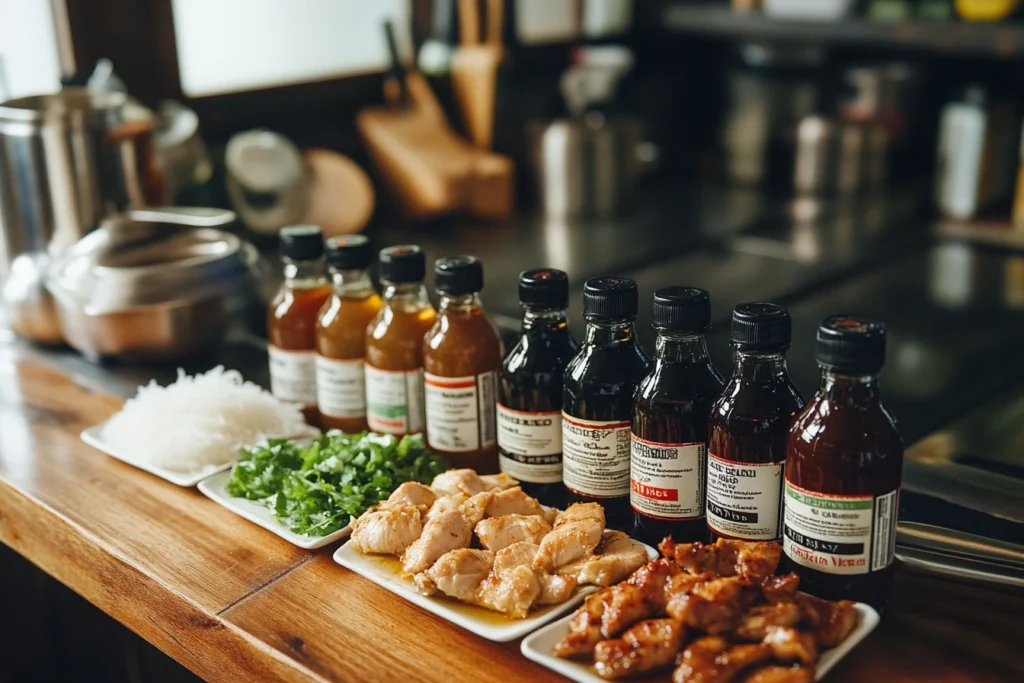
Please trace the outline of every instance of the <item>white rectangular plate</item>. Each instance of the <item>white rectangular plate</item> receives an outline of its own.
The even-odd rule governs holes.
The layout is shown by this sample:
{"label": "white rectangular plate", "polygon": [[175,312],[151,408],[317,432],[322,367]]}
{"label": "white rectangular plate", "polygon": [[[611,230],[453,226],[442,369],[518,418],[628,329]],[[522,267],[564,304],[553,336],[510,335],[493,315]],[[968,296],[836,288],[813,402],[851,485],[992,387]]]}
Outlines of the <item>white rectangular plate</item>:
{"label": "white rectangular plate", "polygon": [[231,475],[231,471],[222,471],[199,482],[198,487],[202,493],[217,503],[253,523],[258,525],[301,548],[310,550],[320,548],[346,537],[352,529],[350,524],[326,536],[316,537],[305,536],[294,533],[275,519],[273,512],[270,508],[244,498],[231,496],[227,491],[227,484]]}
{"label": "white rectangular plate", "polygon": [[[521,652],[526,658],[538,663],[578,683],[604,683],[608,679],[603,679],[595,673],[588,663],[556,657],[553,653],[555,645],[568,633],[572,615],[568,615],[534,632],[522,641]],[[821,655],[815,671],[815,679],[820,681],[833,667],[876,627],[879,622],[879,614],[871,607],[862,603],[856,603],[859,619],[859,624],[839,646],[825,652]],[[671,669],[666,669],[663,675],[665,683],[671,681]]]}
{"label": "white rectangular plate", "polygon": [[234,461],[219,465],[205,467],[195,472],[180,472],[157,466],[134,457],[130,454],[118,451],[111,447],[104,438],[103,431],[107,423],[105,422],[86,429],[80,435],[82,441],[112,457],[132,466],[150,473],[180,487],[190,488],[195,486],[202,480],[216,473],[230,468]]}
{"label": "white rectangular plate", "polygon": [[[514,619],[481,607],[470,605],[446,598],[424,596],[417,591],[412,580],[403,578],[399,572],[400,566],[397,558],[361,554],[346,543],[334,553],[334,560],[339,564],[359,574],[418,606],[486,639],[498,642],[507,642],[521,637],[565,613],[581,603],[584,597],[597,590],[593,585],[578,589],[568,601],[538,610],[523,619]],[[647,546],[648,554],[651,559],[657,558],[657,551]]]}

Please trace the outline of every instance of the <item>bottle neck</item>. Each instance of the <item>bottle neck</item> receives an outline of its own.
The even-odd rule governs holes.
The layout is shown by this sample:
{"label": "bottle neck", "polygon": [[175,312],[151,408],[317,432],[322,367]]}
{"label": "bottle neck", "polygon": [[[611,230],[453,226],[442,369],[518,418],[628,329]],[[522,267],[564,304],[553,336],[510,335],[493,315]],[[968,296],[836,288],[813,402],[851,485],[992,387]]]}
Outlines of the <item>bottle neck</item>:
{"label": "bottle neck", "polygon": [[610,346],[636,343],[636,337],[634,319],[628,318],[611,320],[588,317],[584,343],[589,345]]}
{"label": "bottle neck", "polygon": [[331,268],[330,270],[333,286],[336,293],[343,298],[354,299],[365,299],[374,293],[373,284],[368,270],[364,269],[343,270]]}
{"label": "bottle neck", "polygon": [[482,309],[482,303],[478,293],[458,294],[459,295],[441,293],[439,313],[444,314],[457,314],[472,313]]}
{"label": "bottle neck", "polygon": [[819,396],[845,405],[866,407],[879,402],[880,397],[877,379],[877,374],[871,374],[857,375],[838,372],[832,368],[822,367],[821,383],[819,390]]}
{"label": "bottle neck", "polygon": [[567,318],[565,309],[524,309],[523,323],[522,328],[524,333],[529,332],[551,332],[567,330]]}
{"label": "bottle neck", "polygon": [[421,310],[430,306],[429,296],[426,288],[422,282],[404,283],[394,283],[384,282],[383,300],[386,306],[397,308],[408,311],[414,311]]}
{"label": "bottle neck", "polygon": [[283,258],[284,266],[284,278],[285,286],[289,288],[297,288],[312,287],[326,283],[324,259],[300,260],[294,260],[287,258]]}
{"label": "bottle neck", "polygon": [[768,383],[784,379],[787,374],[787,367],[785,355],[782,351],[749,350],[739,348],[735,349],[733,376],[752,383]]}
{"label": "bottle neck", "polygon": [[665,330],[658,330],[656,342],[655,357],[658,362],[685,363],[693,364],[698,363],[709,363],[709,357],[705,338],[703,333],[688,333]]}

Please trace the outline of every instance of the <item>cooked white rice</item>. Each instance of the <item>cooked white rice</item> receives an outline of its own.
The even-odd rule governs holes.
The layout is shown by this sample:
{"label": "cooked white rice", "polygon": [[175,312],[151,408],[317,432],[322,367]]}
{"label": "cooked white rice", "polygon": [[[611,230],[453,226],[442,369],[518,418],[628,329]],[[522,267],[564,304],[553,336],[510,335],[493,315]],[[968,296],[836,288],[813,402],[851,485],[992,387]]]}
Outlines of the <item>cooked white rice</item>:
{"label": "cooked white rice", "polygon": [[268,437],[290,437],[309,434],[311,429],[304,421],[300,406],[282,402],[256,384],[244,381],[240,373],[219,366],[206,373],[190,376],[179,368],[177,381],[165,388],[153,381],[140,388],[136,396],[126,402],[122,410],[110,419],[103,432],[104,438],[113,449],[153,465],[179,472],[193,473],[208,467],[222,465],[236,459],[240,448],[251,445]]}

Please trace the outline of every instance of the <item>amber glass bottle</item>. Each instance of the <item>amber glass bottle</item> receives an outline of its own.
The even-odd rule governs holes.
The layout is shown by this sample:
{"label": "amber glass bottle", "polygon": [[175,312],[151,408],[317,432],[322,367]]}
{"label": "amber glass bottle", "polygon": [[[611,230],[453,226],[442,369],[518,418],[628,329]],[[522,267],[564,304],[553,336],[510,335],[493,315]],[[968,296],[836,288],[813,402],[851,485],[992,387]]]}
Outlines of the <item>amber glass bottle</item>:
{"label": "amber glass bottle", "polygon": [[333,285],[333,293],[319,313],[316,334],[317,347],[316,368],[317,399],[321,429],[339,429],[347,433],[356,433],[367,429],[364,366],[367,326],[381,308],[381,300],[374,289],[368,270],[373,256],[369,242],[363,234],[331,238],[326,244],[326,258]]}
{"label": "amber glass bottle", "polygon": [[562,484],[562,426],[561,409],[563,376],[567,365],[577,351],[578,345],[569,330],[566,317],[568,302],[568,278],[562,270],[538,269],[521,272],[519,283],[519,299],[524,311],[522,335],[505,358],[499,382],[497,433],[500,470],[520,481],[523,489],[543,503],[555,507],[564,506],[564,488]]}
{"label": "amber glass bottle", "polygon": [[634,536],[650,544],[656,544],[669,535],[679,542],[705,541],[707,537],[704,503],[704,478],[710,407],[722,391],[723,379],[709,358],[704,334],[710,323],[710,301],[707,291],[691,287],[669,287],[657,291],[654,297],[653,318],[657,336],[654,367],[638,386],[632,422],[631,474],[630,499],[634,515]]}
{"label": "amber glass bottle", "polygon": [[498,472],[496,432],[496,385],[502,362],[502,344],[497,331],[484,313],[479,294],[483,286],[483,270],[479,261],[470,255],[438,259],[435,265],[435,284],[441,299],[437,320],[423,340],[426,404],[427,441],[430,448],[441,455],[454,467],[468,467],[483,473]]}
{"label": "amber glass bottle", "polygon": [[788,376],[785,355],[791,340],[791,319],[785,307],[769,303],[755,302],[738,305],[733,311],[731,332],[734,360],[733,374],[711,411],[707,472],[707,524],[713,536],[758,541],[779,541],[782,531],[782,490],[787,436],[794,417],[805,403]]}
{"label": "amber glass bottle", "polygon": [[608,526],[629,532],[632,522],[629,506],[630,476],[630,424],[636,386],[647,372],[650,361],[636,340],[635,323],[638,307],[638,288],[632,279],[615,277],[597,277],[587,281],[584,288],[583,311],[587,325],[584,340],[577,355],[568,363],[563,382],[563,477],[568,503],[597,501],[604,506]]}
{"label": "amber glass bottle", "polygon": [[272,394],[283,400],[303,404],[307,421],[317,425],[318,417],[316,405],[316,328],[318,313],[332,292],[324,270],[324,244],[320,228],[311,225],[283,227],[280,234],[280,252],[284,265],[284,282],[270,304],[268,312],[268,349]]}
{"label": "amber glass bottle", "polygon": [[803,590],[823,598],[859,600],[881,609],[887,601],[892,582],[896,524],[904,448],[895,421],[880,400],[877,378],[885,359],[885,328],[881,323],[850,316],[835,316],[825,319],[818,330],[816,356],[823,373],[819,390],[794,420],[787,439],[784,512],[784,569],[798,572]]}
{"label": "amber glass bottle", "polygon": [[381,250],[379,258],[383,295],[383,305],[366,330],[366,354],[365,373],[368,426],[371,430],[398,435],[423,432],[425,424],[423,387],[423,336],[435,322],[436,314],[423,283],[425,275],[425,257],[420,248],[414,245],[400,245]]}

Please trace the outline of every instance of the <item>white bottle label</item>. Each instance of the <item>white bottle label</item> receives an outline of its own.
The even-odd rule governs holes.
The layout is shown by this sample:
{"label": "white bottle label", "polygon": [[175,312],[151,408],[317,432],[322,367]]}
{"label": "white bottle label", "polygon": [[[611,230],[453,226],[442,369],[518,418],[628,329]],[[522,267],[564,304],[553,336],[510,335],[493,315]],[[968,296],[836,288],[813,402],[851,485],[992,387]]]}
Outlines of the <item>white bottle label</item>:
{"label": "white bottle label", "polygon": [[316,355],[314,351],[294,351],[281,349],[272,345],[268,345],[271,391],[274,396],[282,400],[301,404],[305,406],[315,406],[317,401],[316,382]]}
{"label": "white bottle label", "polygon": [[362,418],[366,413],[366,398],[364,364],[363,359],[345,360],[332,359],[317,354],[316,361],[316,380],[318,409],[320,413],[329,417],[342,418]]}
{"label": "white bottle label", "polygon": [[533,483],[556,483],[562,481],[562,421],[561,412],[530,412],[516,411],[498,403],[497,410],[497,441],[499,448],[499,463],[501,471],[521,481]]}
{"label": "white bottle label", "polygon": [[783,549],[787,556],[796,563],[829,574],[864,574],[886,568],[894,559],[898,491],[875,497],[868,495],[834,495],[817,493],[798,488],[786,480],[785,487]]}
{"label": "white bottle label", "polygon": [[398,435],[419,433],[424,430],[423,370],[393,371],[381,370],[365,364],[366,405],[368,426],[373,431]]}
{"label": "white bottle label", "polygon": [[599,498],[604,497],[620,497],[630,494],[630,421],[591,421],[569,416],[563,411],[562,417],[563,443],[563,480],[567,488],[578,494]]}
{"label": "white bottle label", "polygon": [[707,523],[712,530],[724,536],[746,540],[772,541],[778,538],[781,526],[781,499],[783,480],[783,463],[742,463],[722,458],[709,452],[707,467]]}
{"label": "white bottle label", "polygon": [[704,442],[679,444],[651,442],[631,434],[630,501],[633,509],[644,516],[657,519],[674,520],[698,518],[704,514],[704,459],[706,448]]}
{"label": "white bottle label", "polygon": [[492,371],[473,376],[459,377],[445,377],[428,373],[424,375],[426,406],[427,440],[432,448],[450,452],[470,452],[493,445],[496,440],[495,433],[496,373]]}

